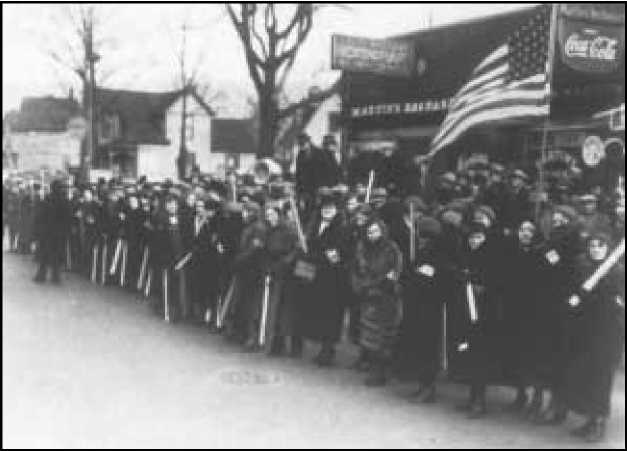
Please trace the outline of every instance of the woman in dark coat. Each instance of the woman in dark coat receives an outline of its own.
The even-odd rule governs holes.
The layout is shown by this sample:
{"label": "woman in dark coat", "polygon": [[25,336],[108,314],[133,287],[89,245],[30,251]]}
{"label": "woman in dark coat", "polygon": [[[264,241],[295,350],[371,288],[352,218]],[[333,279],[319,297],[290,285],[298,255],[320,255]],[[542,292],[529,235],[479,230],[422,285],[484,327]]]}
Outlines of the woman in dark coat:
{"label": "woman in dark coat", "polygon": [[450,349],[450,364],[449,373],[453,379],[469,384],[470,391],[469,401],[461,409],[469,411],[469,418],[477,418],[486,414],[485,396],[487,385],[491,382],[500,380],[499,360],[496,346],[499,340],[500,312],[500,282],[499,265],[503,263],[496,259],[497,252],[488,239],[485,227],[481,224],[473,223],[467,236],[467,243],[460,256],[458,278],[455,284],[455,292],[448,310],[450,321],[450,338],[448,342]]}
{"label": "woman in dark coat", "polygon": [[39,267],[34,280],[39,283],[45,282],[48,269],[51,269],[52,283],[60,283],[60,267],[62,263],[71,219],[71,212],[69,204],[63,193],[63,188],[60,181],[56,180],[51,183],[51,192],[40,205],[36,216],[35,231],[35,238],[38,242],[37,249],[37,255],[39,263]]}
{"label": "woman in dark coat", "polygon": [[368,360],[372,363],[369,376],[366,380],[367,386],[380,386],[385,384],[402,317],[402,301],[400,297],[400,285],[398,281],[402,270],[402,254],[395,242],[389,238],[386,225],[379,219],[371,219],[366,227],[366,237],[358,243],[355,256],[355,261],[351,276],[352,289],[359,298],[361,311],[360,345],[363,351],[369,355]]}
{"label": "woman in dark coat", "polygon": [[[517,395],[513,407],[516,411],[528,406],[530,415],[535,415],[542,404],[542,392],[546,383],[550,355],[543,352],[553,338],[552,330],[554,326],[545,313],[544,274],[547,268],[542,245],[541,232],[532,221],[527,220],[522,222],[506,247],[507,263],[503,268],[505,270],[503,300],[504,312],[503,335],[501,354],[504,365],[504,377],[517,388]],[[527,387],[534,387],[533,400],[529,404],[526,394]]]}
{"label": "woman in dark coat", "polygon": [[261,213],[260,208],[256,203],[248,202],[243,205],[243,215],[244,227],[237,252],[233,261],[234,287],[232,304],[234,311],[235,321],[243,329],[245,348],[249,351],[255,351],[259,349],[258,339],[259,335],[259,320],[264,279],[263,252],[268,231],[268,224],[260,217]]}
{"label": "woman in dark coat", "polygon": [[272,355],[280,355],[284,352],[286,345],[286,339],[297,335],[294,306],[286,296],[286,283],[292,276],[293,264],[299,248],[297,234],[294,228],[287,220],[283,218],[281,208],[274,205],[265,205],[265,219],[268,227],[262,261],[264,272],[264,277],[269,277],[269,300],[267,314],[265,334],[265,350]]}
{"label": "woman in dark coat", "polygon": [[[570,322],[569,313],[563,301],[570,295],[569,291],[573,283],[575,274],[574,270],[576,259],[580,252],[580,238],[578,228],[576,224],[577,214],[572,207],[564,205],[555,206],[551,214],[551,228],[544,252],[545,267],[544,274],[544,289],[545,319],[550,328],[551,337],[545,343],[543,350],[548,365],[545,385],[552,394],[558,392],[563,381],[570,336]],[[534,418],[537,422],[549,424],[558,424],[564,421],[566,417],[566,411],[564,407],[556,403],[557,398],[551,395],[551,402],[549,407]]]}
{"label": "woman in dark coat", "polygon": [[220,208],[220,204],[212,200],[198,200],[195,209],[195,213],[191,221],[192,242],[191,247],[193,251],[191,260],[187,268],[186,276],[188,285],[190,289],[190,298],[192,309],[196,314],[201,313],[210,324],[211,330],[215,331],[216,320],[217,316],[216,305],[218,290],[219,253],[217,247],[217,225]]}
{"label": "woman in dark coat", "polygon": [[347,267],[348,253],[346,248],[348,231],[343,218],[339,213],[334,199],[330,197],[323,199],[320,211],[311,223],[307,233],[308,261],[315,266],[315,277],[310,283],[305,280],[298,282],[300,286],[296,293],[302,295],[301,312],[301,329],[303,337],[320,343],[322,348],[315,360],[321,366],[331,366],[335,353],[335,346],[341,336],[343,318],[349,292]]}
{"label": "woman in dark coat", "polygon": [[607,257],[612,248],[610,236],[602,232],[593,232],[587,241],[585,254],[580,257],[576,263],[577,283],[573,288],[568,303],[572,320],[572,339],[570,343],[564,379],[557,394],[560,401],[568,409],[585,416],[587,420],[583,426],[572,432],[590,442],[599,442],[605,437],[605,423],[610,411],[611,394],[614,376],[623,352],[625,335],[624,322],[624,292],[625,288],[624,267],[619,261],[590,291],[586,291],[581,287]]}
{"label": "woman in dark coat", "polygon": [[[403,314],[397,359],[402,373],[408,372],[419,384],[419,389],[415,394],[415,402],[435,402],[435,380],[440,367],[440,355],[442,335],[442,307],[444,299],[442,271],[442,257],[440,251],[441,224],[432,217],[422,217],[416,224],[416,255],[414,260],[406,265],[401,280],[403,287]],[[404,259],[409,258],[409,254],[403,251]],[[408,243],[403,243],[401,249],[405,249]]]}

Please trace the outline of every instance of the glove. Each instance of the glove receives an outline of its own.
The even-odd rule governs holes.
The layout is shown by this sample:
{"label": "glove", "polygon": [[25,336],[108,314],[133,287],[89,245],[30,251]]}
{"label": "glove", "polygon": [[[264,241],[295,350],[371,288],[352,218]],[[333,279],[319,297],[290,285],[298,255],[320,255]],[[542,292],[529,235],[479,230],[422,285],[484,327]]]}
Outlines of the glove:
{"label": "glove", "polygon": [[432,266],[427,264],[423,264],[416,268],[416,272],[417,272],[427,277],[433,277],[435,273],[435,268]]}
{"label": "glove", "polygon": [[573,308],[577,308],[581,303],[581,299],[579,295],[575,294],[571,296],[568,301],[569,305]]}
{"label": "glove", "polygon": [[325,251],[325,253],[327,258],[331,264],[335,264],[339,263],[340,259],[339,253],[338,253],[337,249],[329,249]]}

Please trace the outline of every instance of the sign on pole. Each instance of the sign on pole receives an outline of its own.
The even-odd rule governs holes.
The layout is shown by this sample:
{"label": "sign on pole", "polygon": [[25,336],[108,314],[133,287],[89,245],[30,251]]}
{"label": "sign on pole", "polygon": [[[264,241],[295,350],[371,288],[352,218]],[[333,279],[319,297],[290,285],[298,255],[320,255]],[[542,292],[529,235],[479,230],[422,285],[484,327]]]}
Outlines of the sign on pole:
{"label": "sign on pole", "polygon": [[343,70],[353,72],[365,72],[383,75],[407,77],[416,71],[416,58],[413,44],[411,42],[385,39],[373,39],[341,35],[332,35],[332,69]]}

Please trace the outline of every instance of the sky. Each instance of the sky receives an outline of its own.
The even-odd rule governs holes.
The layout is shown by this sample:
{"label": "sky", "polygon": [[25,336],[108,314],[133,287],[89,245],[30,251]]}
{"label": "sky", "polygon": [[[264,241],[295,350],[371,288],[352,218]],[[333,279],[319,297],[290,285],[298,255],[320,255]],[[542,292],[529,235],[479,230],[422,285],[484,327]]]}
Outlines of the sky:
{"label": "sky", "polygon": [[[187,23],[190,29],[187,34],[188,62],[198,68],[199,79],[216,97],[213,105],[220,116],[242,117],[250,111],[247,98],[254,97],[254,90],[247,71],[243,50],[222,4],[147,4],[100,4],[96,6],[99,29],[101,59],[99,64],[105,85],[110,88],[155,91],[175,89],[177,68],[175,53],[181,42],[181,24]],[[437,26],[531,6],[514,3],[423,4],[346,3],[347,8],[327,7],[315,17],[312,32],[300,51],[286,85],[287,96],[298,100],[311,85],[325,86],[336,79],[339,73],[330,69],[331,35],[335,33],[378,38],[421,29],[431,24]],[[3,74],[3,113],[18,107],[22,97],[48,95],[65,96],[72,85],[78,93],[78,79],[63,65],[56,63],[50,55],[55,52],[67,60],[71,54],[66,42],[73,42],[71,14],[77,11],[77,5],[47,4],[3,4]]]}

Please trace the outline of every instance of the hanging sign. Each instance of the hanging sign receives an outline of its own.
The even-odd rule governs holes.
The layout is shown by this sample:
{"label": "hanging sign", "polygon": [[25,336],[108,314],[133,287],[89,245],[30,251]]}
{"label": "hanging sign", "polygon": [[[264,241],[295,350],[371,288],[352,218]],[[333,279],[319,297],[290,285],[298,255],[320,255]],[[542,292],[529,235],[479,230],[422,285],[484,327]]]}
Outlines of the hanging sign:
{"label": "hanging sign", "polygon": [[578,10],[562,9],[558,27],[559,49],[562,62],[572,69],[581,72],[595,74],[609,74],[615,72],[620,66],[624,58],[624,47],[625,29],[624,22],[620,23],[619,17],[616,21],[609,21],[606,15],[594,14],[584,17],[579,11],[584,6],[580,6]]}
{"label": "hanging sign", "polygon": [[353,72],[363,72],[383,75],[409,77],[417,69],[414,48],[411,42],[386,39],[373,39],[342,35],[332,35],[332,69],[343,70]]}
{"label": "hanging sign", "polygon": [[590,167],[594,167],[598,165],[605,156],[605,147],[601,137],[592,135],[587,137],[584,141],[582,148],[582,159],[585,164]]}

